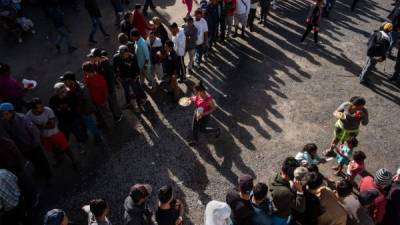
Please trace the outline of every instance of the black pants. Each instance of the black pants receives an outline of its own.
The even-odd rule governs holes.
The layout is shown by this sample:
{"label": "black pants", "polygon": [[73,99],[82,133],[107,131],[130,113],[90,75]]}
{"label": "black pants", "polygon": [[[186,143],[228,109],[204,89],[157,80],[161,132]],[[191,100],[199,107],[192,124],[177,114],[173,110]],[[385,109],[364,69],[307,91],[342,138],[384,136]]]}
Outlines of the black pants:
{"label": "black pants", "polygon": [[[301,42],[303,42],[307,36],[311,31],[312,29],[313,31],[314,26],[312,24],[308,24],[304,33],[301,39]],[[318,28],[317,26],[314,32],[314,42],[317,43],[318,41]]]}
{"label": "black pants", "polygon": [[154,9],[155,7],[152,0],[145,0],[143,11],[144,14],[148,13],[147,12],[148,7],[150,6],[151,9]]}
{"label": "black pants", "polygon": [[265,25],[267,21],[267,18],[269,10],[269,6],[265,6],[267,7],[261,7],[260,20],[260,21],[264,22]]}
{"label": "black pants", "polygon": [[354,11],[357,3],[359,0],[353,0],[352,4],[351,5],[351,11]]}
{"label": "black pants", "polygon": [[184,61],[184,56],[178,56],[179,60],[179,62],[177,70],[177,77],[182,80],[185,80],[186,78],[186,67]]}
{"label": "black pants", "polygon": [[253,31],[254,27],[254,21],[256,14],[256,9],[251,8],[248,16],[248,26],[250,29],[250,31]]}
{"label": "black pants", "polygon": [[80,116],[78,116],[72,121],[66,121],[61,123],[60,121],[59,126],[60,129],[64,134],[67,140],[69,141],[70,137],[71,134],[75,136],[76,140],[80,143],[83,143],[87,141],[88,140],[88,136],[86,130],[86,128],[84,124],[82,118],[81,120]]}
{"label": "black pants", "polygon": [[24,153],[24,157],[25,157],[32,163],[35,168],[36,172],[41,176],[46,179],[49,179],[51,176],[51,171],[49,163],[45,155],[41,146],[36,146],[38,147],[33,147],[28,151]]}
{"label": "black pants", "polygon": [[199,132],[207,134],[217,134],[219,129],[217,128],[206,127],[210,117],[209,115],[203,117],[199,120],[196,119],[196,111],[194,114],[192,127],[193,137],[194,141],[198,141],[199,137]]}

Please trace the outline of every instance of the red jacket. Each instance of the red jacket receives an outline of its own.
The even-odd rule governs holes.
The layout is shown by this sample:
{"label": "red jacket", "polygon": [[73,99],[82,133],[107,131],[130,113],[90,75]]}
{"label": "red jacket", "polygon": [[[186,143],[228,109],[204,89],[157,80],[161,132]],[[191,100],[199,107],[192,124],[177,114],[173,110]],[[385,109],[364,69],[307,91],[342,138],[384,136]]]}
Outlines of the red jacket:
{"label": "red jacket", "polygon": [[379,191],[379,194],[377,198],[375,198],[373,206],[370,214],[376,224],[382,222],[385,214],[387,200],[386,200],[385,196],[378,188],[374,182],[374,178],[370,176],[368,176],[361,179],[359,184],[359,188],[360,192],[367,191],[372,189],[377,190]]}
{"label": "red jacket", "polygon": [[236,10],[236,0],[231,0],[229,3],[228,0],[224,0],[225,10],[226,10],[225,12],[227,16],[234,16],[234,14]]}
{"label": "red jacket", "polygon": [[139,31],[142,37],[146,37],[147,35],[147,34],[146,30],[150,30],[151,29],[145,19],[144,15],[141,13],[134,10],[132,13],[131,19],[131,23],[135,29],[136,28]]}
{"label": "red jacket", "polygon": [[84,77],[84,81],[88,90],[93,103],[98,106],[99,105],[103,105],[107,100],[107,96],[108,90],[106,80],[100,75],[96,73],[92,75],[85,75]]}

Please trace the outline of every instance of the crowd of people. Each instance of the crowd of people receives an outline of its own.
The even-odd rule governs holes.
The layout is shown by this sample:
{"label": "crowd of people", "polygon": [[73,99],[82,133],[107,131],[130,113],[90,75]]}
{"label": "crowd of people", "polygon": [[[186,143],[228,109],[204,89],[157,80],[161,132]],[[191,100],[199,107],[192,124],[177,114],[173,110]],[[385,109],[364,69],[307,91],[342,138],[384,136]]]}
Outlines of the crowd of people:
{"label": "crowd of people", "polygon": [[[115,23],[120,29],[117,52],[110,57],[107,51],[97,48],[91,49],[81,67],[82,78],[69,70],[63,73],[55,83],[48,103],[37,97],[27,100],[25,95],[33,86],[19,84],[12,75],[12,67],[6,63],[0,63],[0,225],[32,224],[26,212],[38,202],[37,190],[29,181],[30,174],[25,171],[26,160],[34,166],[34,176],[50,184],[52,179],[52,169],[63,165],[66,155],[71,162],[72,169],[80,170],[79,160],[70,140],[72,134],[76,143],[76,151],[80,154],[86,154],[85,143],[92,138],[94,143],[101,145],[104,140],[103,131],[124,120],[122,109],[132,108],[136,113],[146,113],[145,107],[148,103],[148,97],[160,90],[170,97],[173,105],[182,96],[178,83],[185,83],[193,72],[204,65],[216,42],[222,42],[239,36],[246,37],[246,28],[255,33],[255,22],[258,6],[260,10],[259,24],[264,26],[268,24],[267,16],[271,6],[278,5],[279,1],[261,0],[221,0],[199,1],[200,7],[192,13],[193,0],[184,0],[188,10],[182,26],[174,22],[166,27],[158,17],[147,19],[147,10],[156,8],[151,0],[146,0],[144,7],[137,3],[132,11],[124,10],[128,1],[112,0],[115,16]],[[225,202],[213,200],[207,204],[204,215],[204,225],[288,225],[343,225],[347,224],[370,225],[395,225],[400,218],[400,168],[394,175],[386,169],[379,169],[373,177],[365,172],[366,153],[356,150],[358,143],[357,137],[360,125],[367,125],[369,121],[365,98],[354,96],[337,108],[333,114],[336,120],[331,147],[324,152],[325,158],[317,155],[317,146],[313,143],[308,144],[294,157],[286,157],[281,168],[268,184],[261,182],[254,184],[254,178],[248,175],[240,176],[237,187],[228,191]],[[154,213],[147,201],[153,190],[149,184],[135,184],[130,190],[124,204],[125,213],[121,223],[125,225],[150,225],[156,223],[162,225],[181,225],[184,221],[184,208],[182,201],[176,199],[170,186],[161,187],[158,193],[159,202]],[[391,15],[391,23],[387,22],[371,36],[368,47],[368,60],[360,76],[361,82],[365,83],[371,66],[392,56],[392,49],[396,44],[397,33],[400,26],[400,10],[397,4]],[[184,104],[195,106],[190,146],[197,146],[199,139],[199,132],[219,137],[221,132],[219,128],[208,127],[209,116],[217,108],[214,100],[202,83],[193,86],[192,95]],[[78,49],[70,42],[70,31],[64,21],[64,13],[59,0],[44,0],[40,3],[49,19],[53,22],[57,31],[55,47],[59,53],[65,45],[69,53]],[[304,41],[309,33],[313,31],[315,44],[319,45],[318,34],[321,17],[328,17],[335,1],[316,0],[311,7],[306,19],[306,29],[300,41]],[[89,45],[97,45],[96,35],[98,28],[106,39],[111,38],[102,23],[100,8],[96,0],[84,0],[84,6],[91,18],[92,26],[88,39]],[[91,201],[81,209],[88,214],[88,225],[111,224],[107,216],[110,209],[106,201],[100,198]],[[1,0],[0,5],[0,17],[7,17],[10,10],[16,11],[16,18],[25,18],[26,29],[34,33],[33,22],[25,17],[19,1]],[[65,225],[69,223],[68,215],[61,209],[52,209],[44,217],[44,225]],[[339,181],[334,181],[319,172],[318,165],[327,161],[328,157],[333,157],[338,163],[333,169],[336,175],[344,177]],[[390,79],[398,82],[400,71],[400,62],[397,56],[395,73]],[[121,106],[117,98],[117,89],[122,86],[125,104]],[[46,157],[45,150],[53,156],[55,164],[51,165]],[[18,41],[22,41],[22,33],[16,33]],[[72,0],[72,5],[76,10],[78,4]],[[350,6],[353,11],[357,1]],[[22,28],[23,24],[13,25]]]}

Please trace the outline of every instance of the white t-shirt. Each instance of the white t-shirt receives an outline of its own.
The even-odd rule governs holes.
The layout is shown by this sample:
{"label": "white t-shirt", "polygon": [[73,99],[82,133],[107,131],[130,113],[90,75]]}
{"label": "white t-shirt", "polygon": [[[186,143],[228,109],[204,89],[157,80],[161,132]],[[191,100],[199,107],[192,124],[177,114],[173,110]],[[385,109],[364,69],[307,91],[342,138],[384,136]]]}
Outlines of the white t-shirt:
{"label": "white t-shirt", "polygon": [[108,218],[106,217],[105,216],[105,221],[101,222],[98,222],[95,217],[93,213],[90,210],[90,205],[84,205],[86,206],[82,207],[82,210],[87,213],[88,217],[88,225],[112,225]]}
{"label": "white t-shirt", "polygon": [[[50,119],[56,119],[55,115],[52,109],[48,107],[44,107],[44,111],[42,114],[38,115],[33,114],[31,110],[27,112],[26,117],[36,125],[42,126],[47,124]],[[49,137],[56,134],[60,132],[57,126],[57,123],[56,126],[54,128],[48,129],[40,129],[41,138],[42,137]]]}
{"label": "white t-shirt", "polygon": [[174,49],[178,57],[179,56],[183,56],[185,55],[186,43],[186,36],[184,32],[183,28],[179,28],[179,32],[174,36],[172,36],[172,40],[174,44]]}
{"label": "white t-shirt", "polygon": [[194,22],[194,26],[197,28],[198,32],[198,35],[196,43],[196,45],[200,45],[204,43],[204,32],[208,32],[208,25],[205,19],[203,18],[201,18],[198,22],[195,18]]}
{"label": "white t-shirt", "polygon": [[160,38],[158,37],[156,37],[152,45],[151,44],[150,40],[148,38],[147,43],[151,48],[153,48],[162,47],[162,43]]}

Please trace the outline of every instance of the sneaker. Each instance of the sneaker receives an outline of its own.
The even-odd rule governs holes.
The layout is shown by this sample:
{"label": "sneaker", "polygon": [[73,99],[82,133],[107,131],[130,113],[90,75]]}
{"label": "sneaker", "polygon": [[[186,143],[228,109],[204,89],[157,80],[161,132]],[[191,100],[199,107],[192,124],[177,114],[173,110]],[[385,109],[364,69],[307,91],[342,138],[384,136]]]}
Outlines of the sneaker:
{"label": "sneaker", "polygon": [[76,49],[77,51],[77,48],[73,46],[71,46],[68,48],[68,52],[71,53],[75,51]]}

